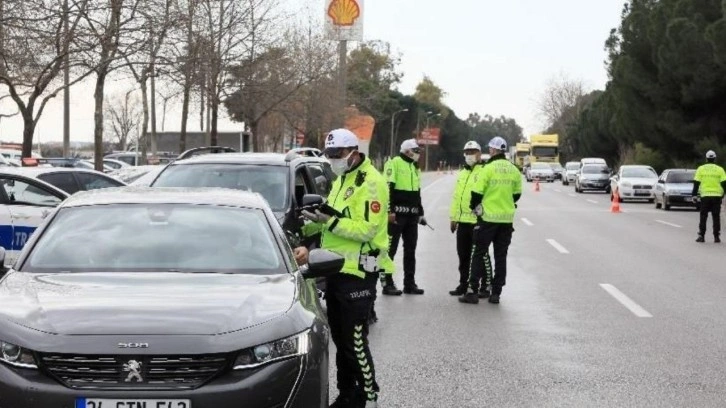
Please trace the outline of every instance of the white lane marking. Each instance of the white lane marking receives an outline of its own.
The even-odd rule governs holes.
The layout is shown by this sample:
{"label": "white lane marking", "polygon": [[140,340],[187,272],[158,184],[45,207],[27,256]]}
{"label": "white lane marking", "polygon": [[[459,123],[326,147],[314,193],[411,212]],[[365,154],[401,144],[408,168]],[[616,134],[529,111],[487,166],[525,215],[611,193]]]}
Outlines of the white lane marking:
{"label": "white lane marking", "polygon": [[441,177],[436,180],[432,182],[425,187],[421,189],[421,192],[423,192],[427,190],[443,180],[448,179],[445,177]]}
{"label": "white lane marking", "polygon": [[640,306],[627,296],[612,285],[608,284],[599,284],[602,288],[638,317],[645,318],[649,318],[653,317],[652,315]]}
{"label": "white lane marking", "polygon": [[684,228],[680,225],[668,222],[661,220],[654,220],[657,222],[664,225],[670,226],[676,228]]}
{"label": "white lane marking", "polygon": [[528,226],[533,226],[534,224],[526,218],[521,218],[522,222]]}
{"label": "white lane marking", "polygon": [[571,197],[576,197],[577,195],[573,193],[572,193],[567,194]]}
{"label": "white lane marking", "polygon": [[598,204],[598,201],[590,199],[587,199],[586,201],[593,204]]}
{"label": "white lane marking", "polygon": [[563,254],[569,254],[570,252],[563,246],[553,239],[547,239],[546,241],[559,252]]}

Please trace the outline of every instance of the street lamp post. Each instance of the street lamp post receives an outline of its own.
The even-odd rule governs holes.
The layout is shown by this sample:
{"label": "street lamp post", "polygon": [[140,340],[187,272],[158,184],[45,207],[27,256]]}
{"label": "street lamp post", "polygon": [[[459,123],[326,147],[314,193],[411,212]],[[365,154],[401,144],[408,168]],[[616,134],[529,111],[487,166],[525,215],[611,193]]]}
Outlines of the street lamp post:
{"label": "street lamp post", "polygon": [[390,157],[392,158],[394,155],[395,132],[395,118],[398,113],[407,112],[410,110],[406,108],[393,113],[391,120],[391,125],[390,146]]}

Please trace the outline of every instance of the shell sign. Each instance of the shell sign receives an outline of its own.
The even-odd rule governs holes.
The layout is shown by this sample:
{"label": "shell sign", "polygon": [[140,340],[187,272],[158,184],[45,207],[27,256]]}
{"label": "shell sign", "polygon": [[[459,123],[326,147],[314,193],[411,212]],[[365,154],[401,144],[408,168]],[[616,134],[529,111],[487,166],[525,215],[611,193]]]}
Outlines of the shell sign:
{"label": "shell sign", "polygon": [[326,0],[325,15],[326,28],[330,39],[341,41],[343,40],[352,41],[363,41],[363,0]]}

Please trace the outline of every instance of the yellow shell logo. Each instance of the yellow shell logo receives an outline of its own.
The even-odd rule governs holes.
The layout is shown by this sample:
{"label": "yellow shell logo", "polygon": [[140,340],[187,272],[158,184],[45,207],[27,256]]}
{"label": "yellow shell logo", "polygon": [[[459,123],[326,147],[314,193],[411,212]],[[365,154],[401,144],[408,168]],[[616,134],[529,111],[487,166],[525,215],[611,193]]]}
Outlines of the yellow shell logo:
{"label": "yellow shell logo", "polygon": [[327,15],[333,20],[334,25],[343,26],[352,26],[360,16],[361,12],[360,7],[356,0],[334,0],[330,3]]}

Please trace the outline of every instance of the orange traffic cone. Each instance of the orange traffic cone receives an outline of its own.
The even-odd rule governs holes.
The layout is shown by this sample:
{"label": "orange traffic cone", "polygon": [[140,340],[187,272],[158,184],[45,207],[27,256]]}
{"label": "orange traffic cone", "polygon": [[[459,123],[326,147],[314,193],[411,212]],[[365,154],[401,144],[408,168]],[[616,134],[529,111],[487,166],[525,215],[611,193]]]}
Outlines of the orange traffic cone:
{"label": "orange traffic cone", "polygon": [[621,212],[620,205],[620,200],[618,190],[616,189],[613,193],[612,201],[611,206],[611,212],[614,213],[619,213]]}
{"label": "orange traffic cone", "polygon": [[538,177],[535,181],[535,192],[540,192],[540,186]]}

